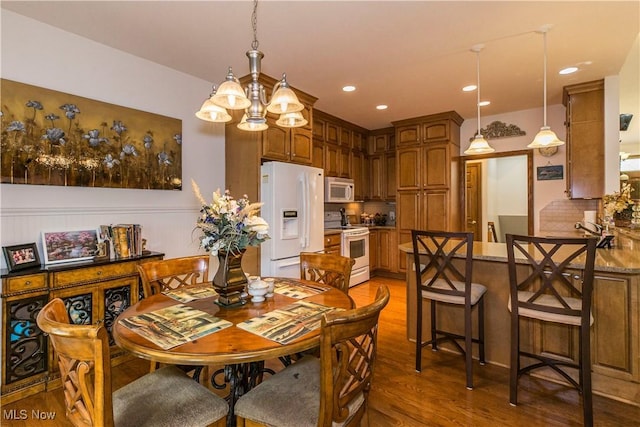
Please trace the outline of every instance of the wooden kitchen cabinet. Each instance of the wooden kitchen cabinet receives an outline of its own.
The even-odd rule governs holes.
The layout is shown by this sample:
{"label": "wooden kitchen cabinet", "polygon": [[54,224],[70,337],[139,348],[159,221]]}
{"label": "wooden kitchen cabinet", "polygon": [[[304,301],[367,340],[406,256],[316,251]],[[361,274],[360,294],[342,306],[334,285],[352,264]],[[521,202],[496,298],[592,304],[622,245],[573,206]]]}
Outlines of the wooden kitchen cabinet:
{"label": "wooden kitchen cabinet", "polygon": [[378,254],[379,244],[379,234],[378,230],[370,229],[369,240],[369,258],[370,258],[369,262],[370,270],[372,273],[379,268]]}
{"label": "wooden kitchen cabinet", "polygon": [[367,162],[365,154],[355,149],[351,153],[351,174],[354,181],[354,197],[356,201],[364,201],[367,193],[364,188],[368,185],[365,173],[369,168],[365,169],[365,163]]}
{"label": "wooden kitchen cabinet", "polygon": [[20,272],[2,274],[2,336],[7,338],[3,339],[2,364],[2,383],[1,390],[3,402],[11,402],[41,391],[59,386],[59,375],[52,348],[48,344],[48,340],[34,322],[38,313],[52,298],[60,298],[65,302],[71,322],[78,324],[93,324],[99,321],[104,322],[112,347],[113,364],[130,357],[114,345],[110,332],[117,315],[143,297],[136,265],[140,263],[163,258],[163,254],[148,252],[141,256],[110,261],[92,261],[53,266]]}
{"label": "wooden kitchen cabinet", "polygon": [[567,168],[566,191],[569,198],[576,199],[600,198],[604,193],[605,162],[604,157],[604,80],[598,80],[564,87],[563,94],[563,103],[566,108],[566,138]]}
{"label": "wooden kitchen cabinet", "polygon": [[339,161],[338,166],[339,176],[343,178],[352,178],[352,167],[351,162],[352,158],[351,153],[351,149],[343,147],[339,148]]}
{"label": "wooden kitchen cabinet", "polygon": [[[458,174],[460,143],[460,126],[464,120],[455,111],[393,122],[396,132],[396,170],[398,243],[411,242],[411,229],[453,231],[461,229],[460,216]],[[406,263],[403,256],[398,255],[399,271],[406,271]]]}
{"label": "wooden kitchen cabinet", "polygon": [[394,128],[391,127],[372,131],[369,137],[369,185],[369,195],[368,200],[377,201],[395,201],[396,195],[396,160]]}
{"label": "wooden kitchen cabinet", "polygon": [[396,230],[389,228],[371,228],[369,238],[370,270],[375,273],[386,272],[397,272],[398,264],[397,262],[399,249],[397,243]]}
{"label": "wooden kitchen cabinet", "polygon": [[324,253],[330,254],[341,255],[341,240],[342,236],[341,232],[325,234],[324,241]]}
{"label": "wooden kitchen cabinet", "polygon": [[325,176],[340,176],[340,171],[341,149],[338,145],[330,144],[324,144],[324,156]]}
{"label": "wooden kitchen cabinet", "polygon": [[[306,127],[294,128],[282,128],[275,125],[275,120],[268,119],[269,128],[262,132],[262,156],[264,159],[309,165],[313,164],[313,141],[312,130]],[[306,109],[301,113],[309,120],[310,111]]]}

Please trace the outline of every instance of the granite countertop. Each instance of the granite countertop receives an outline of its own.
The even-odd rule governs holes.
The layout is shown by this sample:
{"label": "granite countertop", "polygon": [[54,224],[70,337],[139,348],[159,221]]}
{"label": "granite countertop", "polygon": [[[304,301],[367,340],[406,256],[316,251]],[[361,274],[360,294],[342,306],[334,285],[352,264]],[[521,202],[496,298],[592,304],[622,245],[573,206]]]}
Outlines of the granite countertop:
{"label": "granite countertop", "polygon": [[[596,271],[621,273],[626,274],[640,274],[640,242],[610,249],[597,249],[596,253],[595,268]],[[474,242],[474,252],[473,259],[477,260],[501,262],[507,263],[507,248],[505,243],[479,242]],[[399,249],[406,253],[413,253],[412,242],[400,244]],[[576,268],[581,268],[579,261],[575,265]]]}

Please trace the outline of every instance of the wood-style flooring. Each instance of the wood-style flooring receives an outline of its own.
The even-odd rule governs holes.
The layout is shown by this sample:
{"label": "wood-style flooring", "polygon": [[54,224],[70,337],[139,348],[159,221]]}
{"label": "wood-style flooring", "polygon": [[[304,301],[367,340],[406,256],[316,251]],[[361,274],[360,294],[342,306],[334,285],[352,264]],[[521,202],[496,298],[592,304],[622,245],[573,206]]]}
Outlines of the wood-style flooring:
{"label": "wood-style flooring", "polygon": [[[510,406],[508,400],[508,370],[502,367],[474,364],[474,390],[470,391],[465,388],[464,362],[461,356],[444,351],[437,352],[423,351],[423,371],[417,374],[414,368],[414,345],[406,339],[406,303],[404,281],[384,278],[375,278],[368,282],[350,289],[350,293],[359,307],[373,300],[378,285],[383,282],[391,288],[391,303],[383,310],[380,321],[377,364],[369,402],[369,427],[432,426],[582,426],[581,399],[575,390],[540,379],[525,377],[520,380],[518,407]],[[0,423],[3,427],[47,427],[70,426],[65,417],[61,389],[41,393],[7,405],[2,405],[2,417]],[[640,408],[594,395],[594,417],[596,426],[640,426]],[[113,387],[118,388],[148,371],[149,362],[137,359],[113,368]],[[8,420],[7,415],[12,410],[25,410],[29,417],[26,421]],[[33,410],[56,414],[54,420],[37,420],[31,417]],[[278,368],[280,363],[268,363],[269,367]]]}

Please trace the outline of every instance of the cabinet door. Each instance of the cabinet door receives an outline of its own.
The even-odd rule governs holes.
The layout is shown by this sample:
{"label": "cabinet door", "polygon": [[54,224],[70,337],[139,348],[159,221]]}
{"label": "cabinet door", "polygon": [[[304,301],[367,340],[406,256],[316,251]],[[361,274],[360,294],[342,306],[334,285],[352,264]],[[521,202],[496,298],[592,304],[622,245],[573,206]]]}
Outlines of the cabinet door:
{"label": "cabinet door", "polygon": [[31,385],[43,380],[49,368],[48,349],[48,337],[36,326],[36,317],[39,312],[48,302],[47,293],[25,298],[24,296],[3,298],[3,344],[2,391],[4,395],[7,389],[18,388],[22,385]]}
{"label": "cabinet door", "polygon": [[384,161],[384,154],[378,154],[370,156],[369,160],[370,176],[370,196],[371,200],[383,200],[384,196],[383,191]]}
{"label": "cabinet door", "polygon": [[422,131],[423,142],[427,143],[438,142],[446,142],[450,140],[450,120],[442,120],[440,121],[435,121],[423,124],[423,133]]}
{"label": "cabinet door", "polygon": [[291,149],[290,158],[292,162],[300,164],[311,165],[312,163],[312,149],[313,145],[312,140],[312,134],[310,130],[302,128],[294,128],[290,130],[290,139]]}
{"label": "cabinet door", "polygon": [[103,319],[105,327],[109,335],[109,345],[116,346],[111,332],[116,320],[117,316],[137,301],[138,295],[138,277],[131,277],[123,279],[109,281],[102,284],[98,297],[100,301],[99,310],[100,319]]}
{"label": "cabinet door", "polygon": [[421,204],[420,208],[424,223],[425,229],[430,230],[436,230],[449,231],[452,229],[450,224],[449,215],[449,194],[447,190],[434,190],[432,191],[425,191],[421,199]]}
{"label": "cabinet door", "polygon": [[365,149],[364,144],[364,135],[360,132],[356,131],[352,131],[352,148],[356,150],[362,151]]}
{"label": "cabinet door", "polygon": [[396,181],[396,159],[395,152],[385,153],[384,184],[384,195],[386,201],[394,201],[396,198],[396,192],[397,188]]}
{"label": "cabinet door", "polygon": [[275,126],[270,126],[267,130],[263,132],[262,145],[262,154],[264,158],[273,160],[288,161],[290,157],[290,148],[289,135],[287,129],[282,128]]}
{"label": "cabinet door", "polygon": [[567,148],[568,171],[567,176],[567,189],[571,198],[600,198],[604,192],[604,114],[604,89],[571,94],[568,107]]}
{"label": "cabinet door", "polygon": [[420,192],[416,190],[399,190],[397,193],[397,209],[396,222],[399,229],[404,230],[421,229],[420,204]]}
{"label": "cabinet door", "polygon": [[351,178],[351,150],[343,147],[339,149],[339,164],[338,162],[339,170],[339,176],[345,178]]}
{"label": "cabinet door", "polygon": [[342,129],[341,127],[341,133],[340,142],[341,146],[348,148],[352,148],[352,135],[351,130],[343,127]]}
{"label": "cabinet door", "polygon": [[325,172],[325,176],[339,176],[339,153],[340,149],[337,145],[329,144],[325,144],[324,149],[324,157],[325,159],[324,164]]}
{"label": "cabinet door", "polygon": [[390,244],[391,244],[390,238],[390,234],[388,230],[379,230],[379,243],[378,241],[379,249],[379,268],[385,270],[390,271],[390,259],[392,255],[391,250]]}
{"label": "cabinet door", "polygon": [[317,113],[313,120],[312,126],[313,126],[312,133],[313,131],[313,139],[321,142],[325,142],[326,137],[325,132],[326,121],[318,117]]}
{"label": "cabinet door", "polygon": [[379,246],[378,242],[379,232],[378,230],[370,230],[369,241],[369,254],[370,259],[369,261],[371,271],[379,268],[378,257]]}
{"label": "cabinet door", "polygon": [[327,121],[325,128],[325,141],[329,143],[338,145],[340,143],[339,139],[340,137],[340,128],[337,124]]}
{"label": "cabinet door", "polygon": [[414,145],[420,143],[420,124],[415,124],[413,125],[409,125],[398,127],[396,130],[396,135],[395,142],[399,147],[407,145]]}
{"label": "cabinet door", "polygon": [[410,148],[401,148],[397,150],[397,186],[398,190],[419,189],[423,183],[420,182],[421,166],[421,159],[422,147],[412,147]]}
{"label": "cabinet door", "polygon": [[324,157],[324,144],[315,140],[313,142],[312,162],[312,166],[317,168],[324,169],[325,160]]}
{"label": "cabinet door", "polygon": [[423,180],[423,187],[427,189],[448,188],[450,184],[450,178],[451,160],[449,154],[449,148],[448,144],[431,144],[423,148],[424,157]]}
{"label": "cabinet door", "polygon": [[375,135],[371,137],[371,141],[370,154],[377,153],[385,152],[387,150],[388,140],[388,135]]}
{"label": "cabinet door", "polygon": [[364,154],[358,151],[352,151],[351,156],[351,163],[352,177],[354,181],[354,196],[355,200],[364,200],[365,194],[364,188],[365,184],[365,180],[363,178],[363,164],[365,160]]}

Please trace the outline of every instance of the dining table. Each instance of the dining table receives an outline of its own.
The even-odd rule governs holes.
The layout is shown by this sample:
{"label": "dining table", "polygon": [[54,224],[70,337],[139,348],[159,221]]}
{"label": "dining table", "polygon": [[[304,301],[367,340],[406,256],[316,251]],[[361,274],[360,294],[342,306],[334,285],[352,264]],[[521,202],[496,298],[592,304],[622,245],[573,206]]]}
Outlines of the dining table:
{"label": "dining table", "polygon": [[[287,340],[278,340],[252,332],[245,325],[254,323],[258,320],[273,321],[278,319],[278,313],[302,305],[301,313],[308,311],[308,306],[331,310],[349,309],[355,306],[353,300],[344,291],[316,282],[291,278],[274,278],[276,289],[272,296],[261,302],[253,302],[249,299],[246,303],[233,306],[219,305],[215,294],[188,301],[175,299],[171,294],[159,293],[142,299],[121,313],[113,325],[112,332],[116,345],[138,357],[165,364],[197,366],[219,366],[210,379],[212,386],[218,389],[229,388],[226,398],[229,404],[229,413],[226,426],[235,426],[234,404],[240,396],[262,381],[264,373],[273,374],[273,370],[265,368],[265,361],[274,359],[288,362],[290,356],[318,347],[320,332],[318,317],[313,327],[305,329]],[[150,313],[159,313],[174,310],[168,316],[186,311],[194,309],[219,319],[225,325],[220,329],[170,348],[154,342],[132,328],[134,321],[147,318]],[[177,319],[176,324],[187,325],[185,321]]]}

